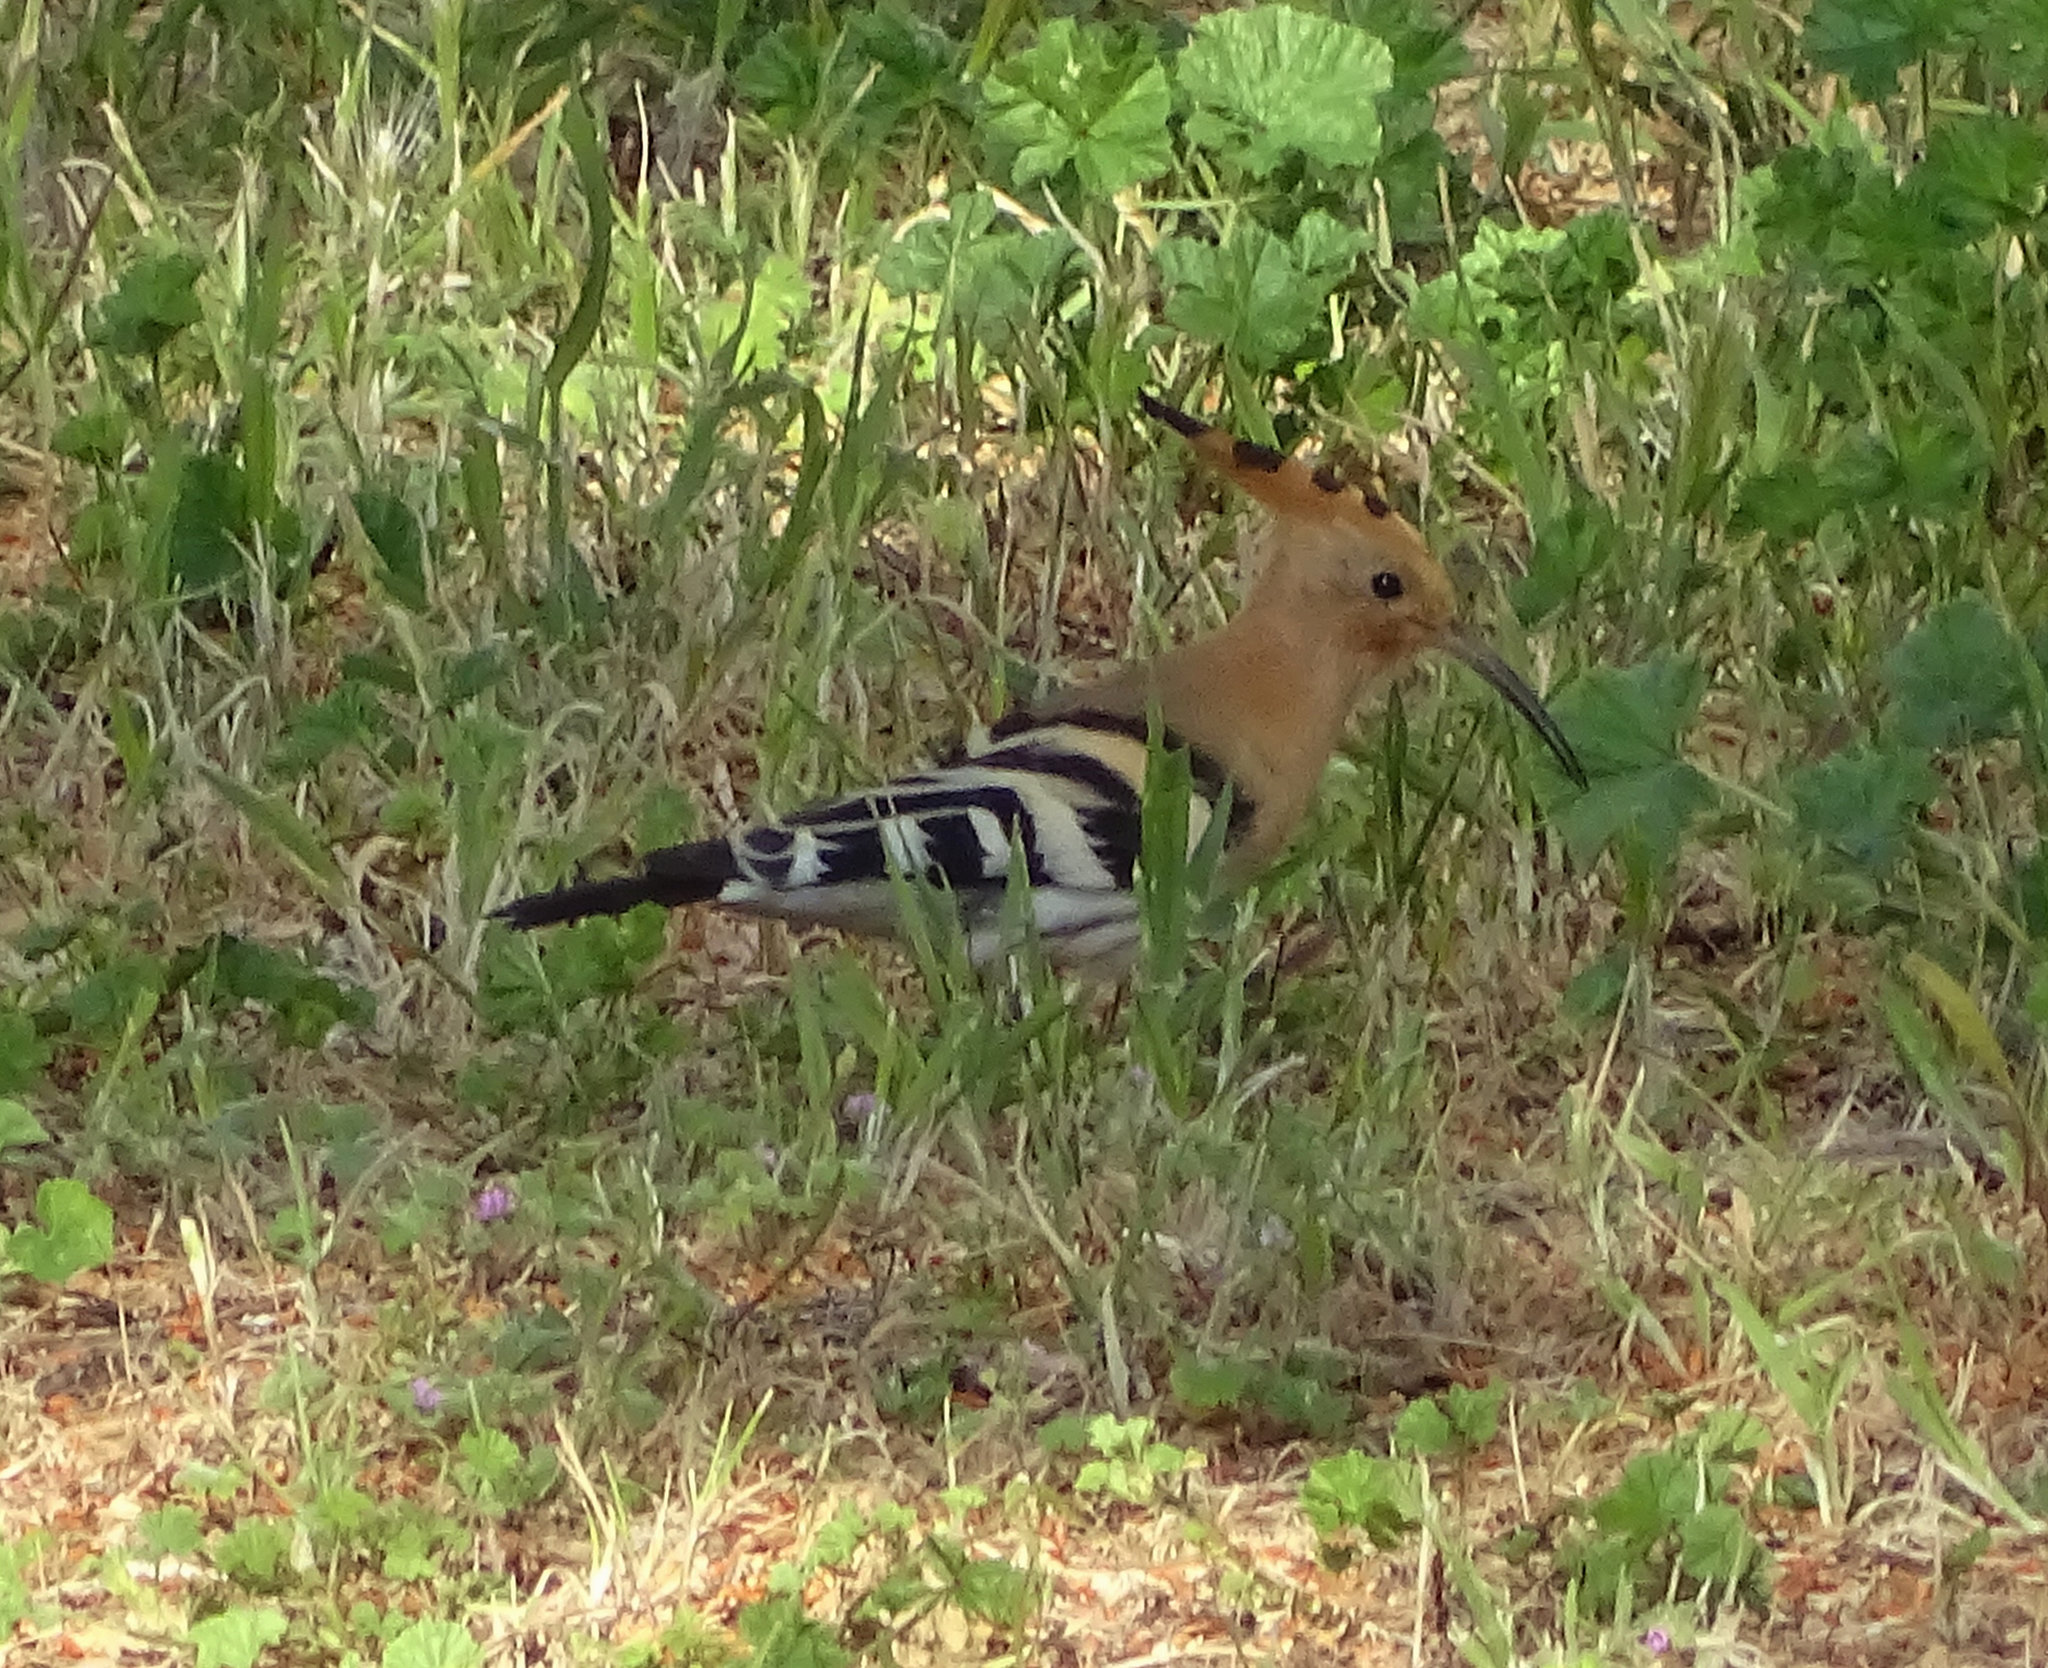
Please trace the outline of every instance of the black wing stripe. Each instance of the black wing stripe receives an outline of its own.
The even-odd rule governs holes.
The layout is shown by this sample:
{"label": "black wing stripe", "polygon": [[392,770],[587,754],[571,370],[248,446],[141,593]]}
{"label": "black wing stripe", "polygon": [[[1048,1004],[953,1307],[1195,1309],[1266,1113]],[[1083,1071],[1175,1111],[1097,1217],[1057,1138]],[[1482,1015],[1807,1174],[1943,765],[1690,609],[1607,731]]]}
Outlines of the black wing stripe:
{"label": "black wing stripe", "polygon": [[[937,785],[910,791],[880,792],[812,808],[783,820],[782,829],[801,829],[816,836],[822,869],[812,884],[827,885],[887,878],[889,866],[881,825],[887,821],[914,822],[924,842],[923,877],[961,887],[1004,884],[1008,877],[1007,860],[998,872],[970,814],[980,810],[992,818],[1011,847],[1023,846],[1027,879],[1034,885],[1051,884],[1039,843],[1037,822],[1022,796],[1011,786],[988,784],[969,787]],[[746,851],[749,874],[771,890],[789,886],[796,844],[774,851],[759,850],[750,834]]]}
{"label": "black wing stripe", "polygon": [[1138,788],[1122,772],[1098,757],[1027,737],[979,756],[975,763],[991,768],[1019,769],[1036,775],[1068,781],[1087,790],[1103,805],[1136,806],[1139,802]]}
{"label": "black wing stripe", "polygon": [[1082,809],[1078,816],[1084,834],[1118,890],[1128,890],[1133,886],[1136,866],[1142,847],[1142,814],[1138,809],[1105,805]]}
{"label": "black wing stripe", "polygon": [[[1149,741],[1149,725],[1147,717],[1093,708],[1083,708],[1042,715],[1024,709],[1008,714],[989,730],[991,743],[999,743],[1058,725],[1124,736],[1143,743]],[[1162,747],[1187,753],[1193,785],[1212,806],[1220,803],[1227,783],[1233,789],[1228,831],[1237,833],[1250,822],[1256,810],[1255,802],[1231,779],[1219,759],[1205,749],[1191,745],[1169,727],[1162,731]]]}

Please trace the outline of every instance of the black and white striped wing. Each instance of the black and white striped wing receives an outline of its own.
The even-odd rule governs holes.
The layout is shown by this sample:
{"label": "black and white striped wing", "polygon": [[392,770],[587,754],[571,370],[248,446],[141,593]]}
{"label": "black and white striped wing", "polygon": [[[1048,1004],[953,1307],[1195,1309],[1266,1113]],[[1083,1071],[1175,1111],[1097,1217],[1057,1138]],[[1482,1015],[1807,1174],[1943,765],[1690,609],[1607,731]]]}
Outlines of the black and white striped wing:
{"label": "black and white striped wing", "polygon": [[[728,907],[877,934],[893,931],[899,921],[894,875],[947,889],[960,899],[974,959],[984,962],[1003,951],[998,910],[1014,865],[1028,879],[1034,926],[1056,963],[1110,972],[1126,964],[1139,938],[1133,876],[1140,850],[1147,747],[1144,721],[1089,711],[1047,719],[1013,718],[996,727],[986,745],[949,764],[813,807],[731,837],[735,872],[716,895]],[[1220,791],[1220,773],[1198,756],[1189,813],[1191,840],[1199,840]]]}

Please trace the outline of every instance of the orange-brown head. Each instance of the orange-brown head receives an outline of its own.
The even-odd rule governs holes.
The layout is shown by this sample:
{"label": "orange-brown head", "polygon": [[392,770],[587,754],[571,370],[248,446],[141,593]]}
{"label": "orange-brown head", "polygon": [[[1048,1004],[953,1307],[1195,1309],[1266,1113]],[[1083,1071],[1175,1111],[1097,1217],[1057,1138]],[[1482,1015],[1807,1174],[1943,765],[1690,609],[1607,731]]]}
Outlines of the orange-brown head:
{"label": "orange-brown head", "polygon": [[1311,611],[1335,633],[1335,640],[1377,671],[1397,671],[1426,649],[1440,649],[1464,661],[1496,688],[1536,730],[1574,781],[1584,786],[1584,770],[1555,720],[1520,675],[1460,622],[1455,588],[1415,528],[1376,493],[1362,491],[1266,446],[1240,440],[1142,392],[1141,408],[1186,438],[1196,453],[1274,515],[1269,564],[1258,580],[1252,604]]}

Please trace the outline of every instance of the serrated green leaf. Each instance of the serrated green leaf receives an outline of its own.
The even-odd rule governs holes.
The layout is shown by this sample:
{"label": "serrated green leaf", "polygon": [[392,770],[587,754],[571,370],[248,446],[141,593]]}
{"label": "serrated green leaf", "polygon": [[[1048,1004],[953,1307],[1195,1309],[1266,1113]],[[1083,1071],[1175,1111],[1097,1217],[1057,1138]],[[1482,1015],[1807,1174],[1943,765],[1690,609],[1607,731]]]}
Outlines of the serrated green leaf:
{"label": "serrated green leaf", "polygon": [[1680,1528],[1680,1563],[1686,1574],[1696,1581],[1725,1584],[1737,1578],[1751,1563],[1758,1546],[1735,1506],[1719,1501],[1705,1505],[1687,1517]]}
{"label": "serrated green leaf", "polygon": [[1241,1407],[1256,1375],[1253,1365],[1239,1360],[1189,1357],[1176,1362],[1169,1378],[1174,1396],[1186,1407],[1199,1411]]}
{"label": "serrated green leaf", "polygon": [[1449,1451],[1453,1441],[1453,1431],[1450,1419],[1434,1398],[1425,1396],[1409,1402],[1396,1419],[1394,1429],[1394,1445],[1399,1451],[1423,1457],[1432,1457]]}
{"label": "serrated green leaf", "polygon": [[0,1095],[28,1089],[41,1078],[52,1057],[52,1047],[38,1032],[35,1020],[29,1014],[19,1011],[0,1012]]}
{"label": "serrated green leaf", "polygon": [[1822,760],[1795,773],[1787,784],[1800,828],[1809,836],[1875,879],[1887,878],[1904,855],[1920,814],[1940,790],[1940,780],[1923,753],[1916,750],[1861,747]]}
{"label": "serrated green leaf", "polygon": [[196,1668],[252,1668],[264,1649],[284,1639],[289,1627],[282,1610],[270,1606],[254,1609],[244,1606],[236,1606],[200,1620],[188,1630],[187,1641],[196,1647]]}
{"label": "serrated green leaf", "polygon": [[482,1648],[463,1625],[452,1620],[437,1618],[425,1618],[409,1623],[390,1643],[383,1653],[382,1668],[479,1668],[485,1658]]}
{"label": "serrated green leaf", "polygon": [[1303,217],[1291,238],[1283,238],[1252,222],[1239,222],[1221,247],[1184,237],[1161,244],[1156,257],[1169,287],[1167,318],[1180,329],[1221,346],[1251,370],[1276,370],[1293,359],[1326,324],[1328,296],[1349,274],[1368,241],[1365,234],[1316,209]]}
{"label": "serrated green leaf", "polygon": [[1174,69],[1179,89],[1196,106],[1187,126],[1190,139],[1261,178],[1296,155],[1323,171],[1369,169],[1379,154],[1382,134],[1376,102],[1393,84],[1393,56],[1384,43],[1354,26],[1277,4],[1215,13],[1201,18]]}
{"label": "serrated green leaf", "polygon": [[1010,173],[1018,186],[1052,178],[1071,166],[1085,191],[1102,197],[1157,177],[1172,164],[1172,152],[1167,127],[1171,98],[1165,74],[1148,43],[1127,43],[1107,25],[1057,18],[1045,24],[1035,44],[997,66],[984,88],[987,133],[996,146],[1011,153]]}
{"label": "serrated green leaf", "polygon": [[1968,589],[1936,609],[1885,658],[1881,672],[1891,698],[1884,717],[1887,731],[1905,746],[1944,748],[1971,744],[2009,734],[2025,685],[2021,646],[1991,603],[1979,592]]}
{"label": "serrated green leaf", "polygon": [[196,255],[177,253],[138,260],[123,273],[114,293],[102,304],[90,337],[94,344],[121,355],[145,357],[159,353],[177,334],[201,320],[202,312],[196,285],[205,263]]}
{"label": "serrated green leaf", "polygon": [[51,438],[51,449],[59,455],[103,469],[113,469],[121,463],[129,440],[131,426],[126,412],[116,405],[76,414],[61,423]]}
{"label": "serrated green leaf", "polygon": [[1969,11],[1950,0],[1816,0],[1803,26],[1805,49],[1817,67],[1846,77],[1859,98],[1878,100],[1896,91],[1900,71],[1915,60],[1958,43],[1957,28],[1968,20]]}

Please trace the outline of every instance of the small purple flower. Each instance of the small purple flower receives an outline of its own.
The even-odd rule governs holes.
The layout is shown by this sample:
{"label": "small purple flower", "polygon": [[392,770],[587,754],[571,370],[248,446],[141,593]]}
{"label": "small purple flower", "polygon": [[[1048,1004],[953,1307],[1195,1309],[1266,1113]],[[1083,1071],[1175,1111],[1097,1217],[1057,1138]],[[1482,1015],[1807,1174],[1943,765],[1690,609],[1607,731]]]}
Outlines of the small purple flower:
{"label": "small purple flower", "polygon": [[1653,1655],[1662,1655],[1670,1650],[1672,1642],[1669,1632],[1661,1626],[1653,1626],[1643,1634],[1641,1644]]}
{"label": "small purple flower", "polygon": [[885,1115],[889,1108],[876,1094],[866,1091],[849,1093],[842,1102],[841,1115],[849,1122],[865,1123],[879,1113]]}
{"label": "small purple flower", "polygon": [[415,1409],[424,1415],[436,1412],[444,1402],[446,1395],[424,1376],[415,1376],[410,1383],[410,1389]]}
{"label": "small purple flower", "polygon": [[482,1223],[487,1223],[510,1217],[517,1203],[509,1187],[494,1183],[478,1192],[473,1204],[473,1213],[476,1220]]}
{"label": "small purple flower", "polygon": [[1141,1064],[1134,1064],[1128,1068],[1128,1080],[1135,1088],[1148,1091],[1155,1086],[1156,1078],[1151,1070]]}

